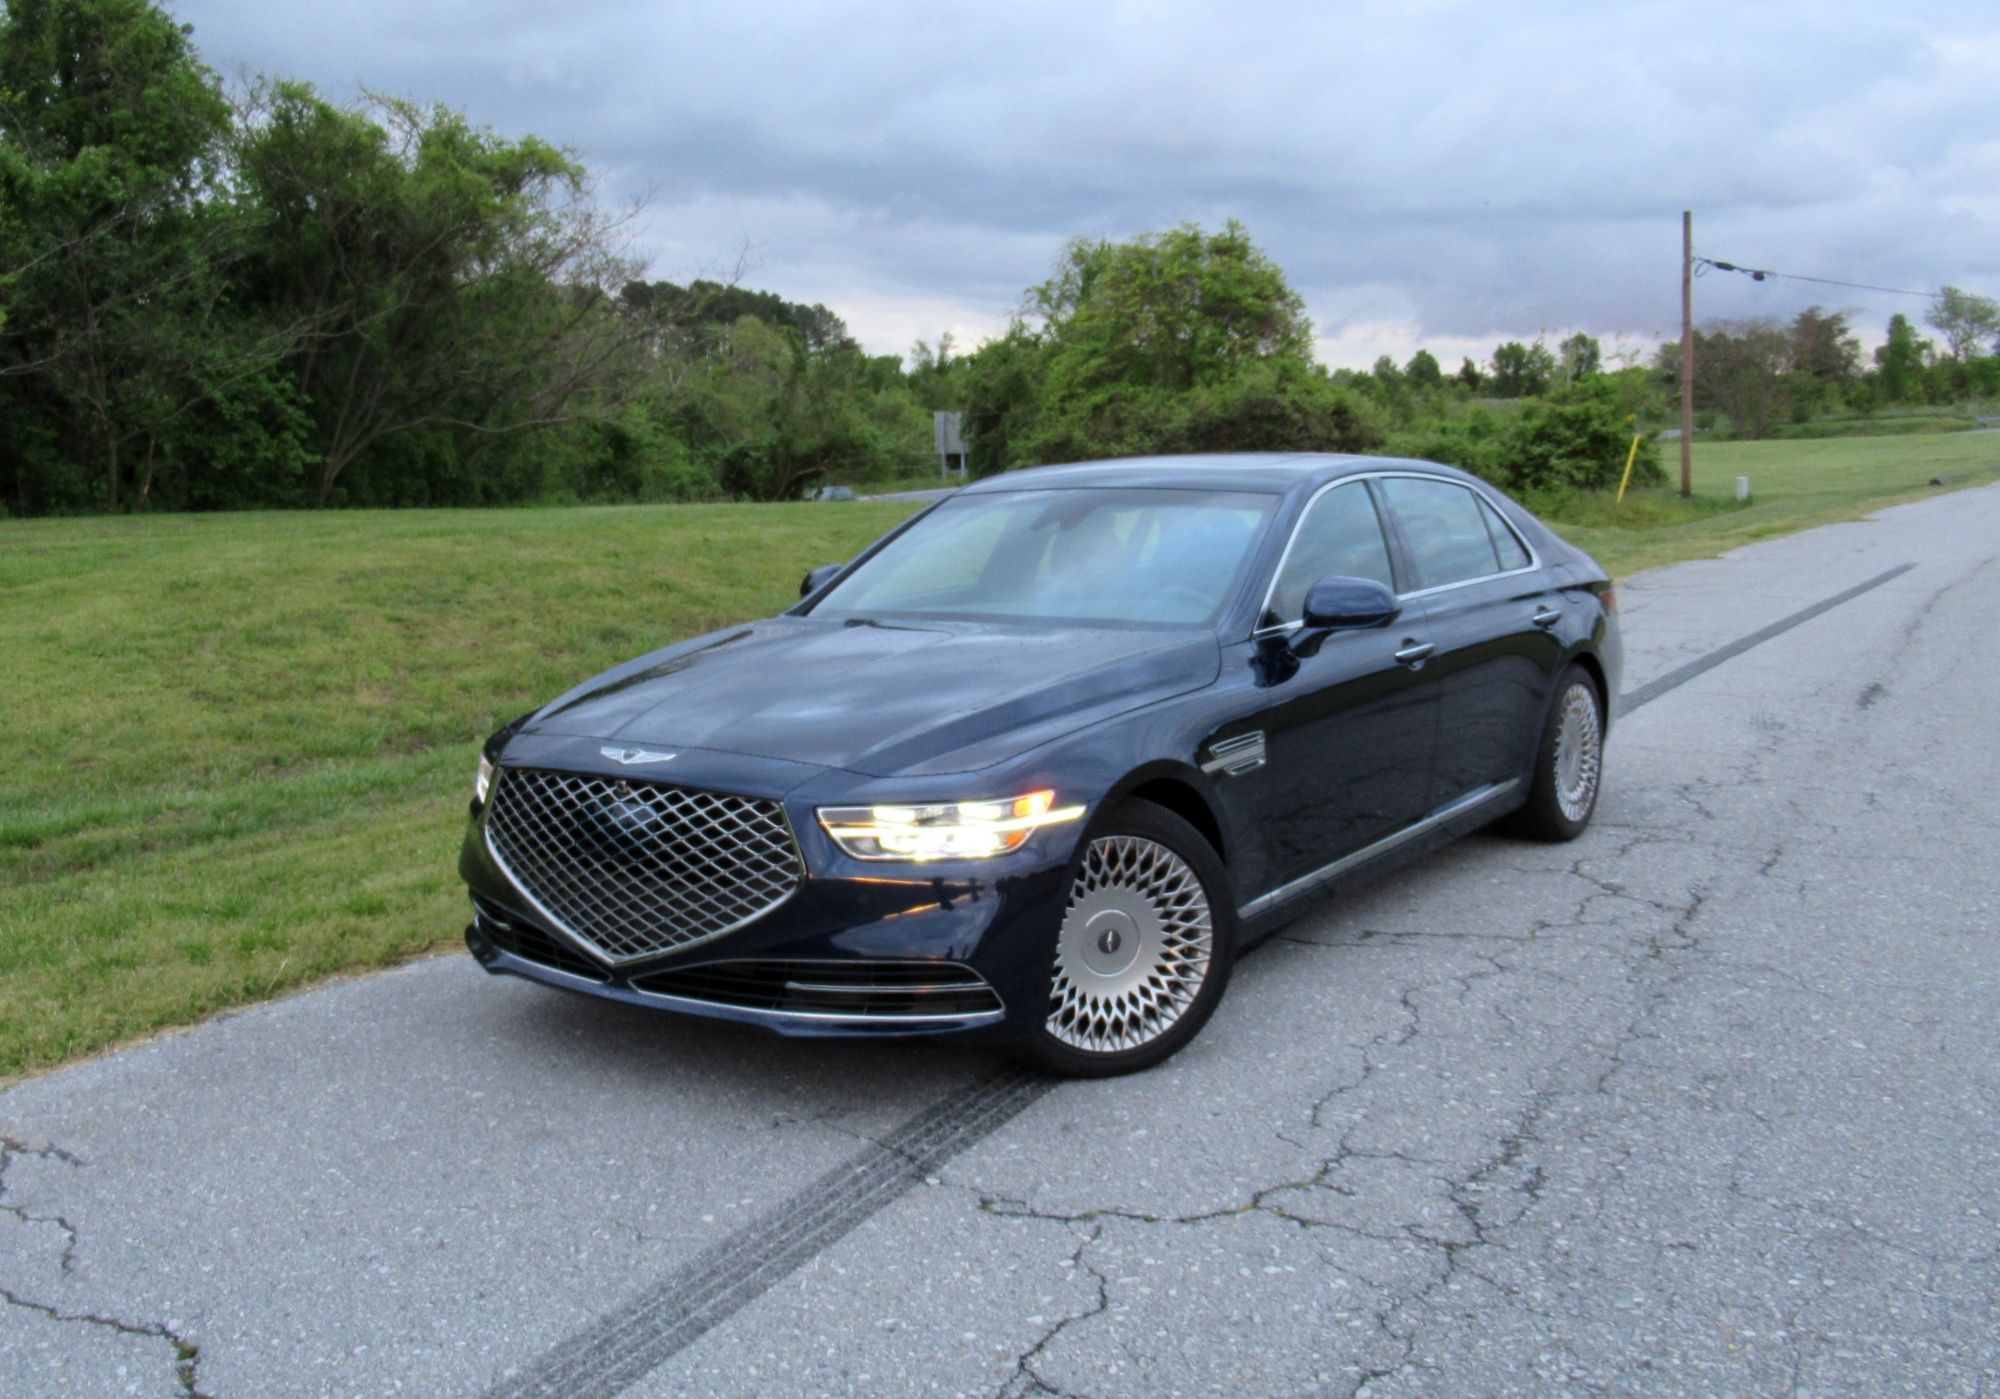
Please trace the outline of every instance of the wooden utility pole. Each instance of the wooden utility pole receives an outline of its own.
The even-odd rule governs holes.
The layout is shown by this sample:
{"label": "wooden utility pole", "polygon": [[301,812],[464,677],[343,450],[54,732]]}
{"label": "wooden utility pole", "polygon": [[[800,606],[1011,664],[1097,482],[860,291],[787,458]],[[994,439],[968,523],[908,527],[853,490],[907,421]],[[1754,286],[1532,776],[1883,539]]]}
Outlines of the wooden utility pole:
{"label": "wooden utility pole", "polygon": [[1692,315],[1692,211],[1683,212],[1682,322],[1680,434],[1681,473],[1679,494],[1683,498],[1691,497],[1691,452],[1694,429],[1693,414],[1694,344]]}

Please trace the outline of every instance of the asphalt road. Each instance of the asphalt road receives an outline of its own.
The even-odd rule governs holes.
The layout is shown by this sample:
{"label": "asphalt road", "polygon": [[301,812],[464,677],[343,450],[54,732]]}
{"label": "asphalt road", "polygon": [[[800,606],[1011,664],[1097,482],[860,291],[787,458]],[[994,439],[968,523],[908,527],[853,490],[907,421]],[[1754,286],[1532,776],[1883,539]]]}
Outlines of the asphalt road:
{"label": "asphalt road", "polygon": [[[298,996],[0,1092],[0,1394],[162,1394],[1176,1394],[1696,1392],[2000,1394],[2000,748],[1994,619],[2000,612],[2000,488],[1983,488],[1628,580],[1629,686],[1649,699],[1615,726],[1597,825],[1567,848],[1479,836],[1303,919],[1243,961],[1224,1007],[1190,1051],[1137,1080],[1049,1086],[970,1052],[811,1047],[719,1032],[486,977],[457,955]],[[1703,669],[1725,647],[1908,563],[1914,567]]]}

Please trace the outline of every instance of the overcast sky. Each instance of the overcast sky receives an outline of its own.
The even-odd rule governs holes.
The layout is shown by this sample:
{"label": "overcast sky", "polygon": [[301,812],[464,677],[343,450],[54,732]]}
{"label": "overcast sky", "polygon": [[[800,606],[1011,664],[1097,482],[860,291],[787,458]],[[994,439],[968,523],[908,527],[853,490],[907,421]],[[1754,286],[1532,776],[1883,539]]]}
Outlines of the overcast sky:
{"label": "overcast sky", "polygon": [[[582,153],[609,191],[655,191],[635,238],[657,278],[728,271],[748,246],[747,284],[834,308],[871,351],[900,353],[948,328],[965,345],[994,332],[1073,234],[1121,238],[1184,221],[1242,220],[1303,293],[1327,362],[1357,366],[1425,344],[1450,366],[1505,339],[1582,330],[1637,346],[1678,334],[1679,210],[1695,210],[1697,253],[1786,271],[1915,290],[1948,283],[2000,296],[2000,4],[1818,1],[1777,4],[1472,3],[1098,4],[1087,0],[837,4],[629,0],[169,0],[212,67],[302,77],[341,97],[364,86],[452,104],[506,134],[533,132]],[[1714,274],[1696,284],[1697,316],[1791,315],[1813,302],[1851,311],[1870,345],[1892,310],[1923,311],[1916,298]]]}

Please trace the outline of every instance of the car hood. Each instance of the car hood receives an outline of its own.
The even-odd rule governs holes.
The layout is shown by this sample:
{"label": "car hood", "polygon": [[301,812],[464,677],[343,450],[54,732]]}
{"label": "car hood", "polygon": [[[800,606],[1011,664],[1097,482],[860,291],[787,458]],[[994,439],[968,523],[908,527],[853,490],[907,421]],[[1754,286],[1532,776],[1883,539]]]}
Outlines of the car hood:
{"label": "car hood", "polygon": [[685,745],[844,769],[880,776],[977,770],[1091,722],[1209,684],[1219,672],[1219,648],[1212,634],[1177,631],[1028,628],[989,624],[849,622],[783,617],[701,637],[641,658],[588,682],[533,716],[523,732],[626,740],[663,748]]}

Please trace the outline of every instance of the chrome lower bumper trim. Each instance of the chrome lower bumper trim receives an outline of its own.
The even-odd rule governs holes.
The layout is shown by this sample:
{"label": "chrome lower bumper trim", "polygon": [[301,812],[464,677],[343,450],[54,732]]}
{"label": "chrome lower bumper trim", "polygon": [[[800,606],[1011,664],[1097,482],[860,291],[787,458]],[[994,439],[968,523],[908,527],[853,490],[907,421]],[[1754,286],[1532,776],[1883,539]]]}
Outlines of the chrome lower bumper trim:
{"label": "chrome lower bumper trim", "polygon": [[489,956],[481,956],[488,969],[603,998],[709,1016],[737,1022],[762,1023],[778,1029],[786,1025],[859,1028],[885,1026],[901,1030],[967,1030],[998,1024],[1005,1018],[1005,1008],[961,1014],[877,1014],[794,1011],[745,1007],[731,1003],[643,990],[630,985],[586,978],[494,947]]}

